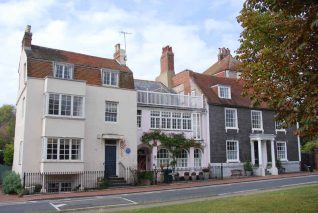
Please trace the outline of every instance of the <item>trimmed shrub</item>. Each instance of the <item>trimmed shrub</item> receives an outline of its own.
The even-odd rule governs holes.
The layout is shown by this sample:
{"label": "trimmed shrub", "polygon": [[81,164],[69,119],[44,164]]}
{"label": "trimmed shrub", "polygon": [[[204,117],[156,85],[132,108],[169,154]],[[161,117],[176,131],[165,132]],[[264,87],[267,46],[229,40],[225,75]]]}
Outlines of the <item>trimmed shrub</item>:
{"label": "trimmed shrub", "polygon": [[18,194],[21,190],[22,186],[21,183],[21,179],[19,175],[17,173],[13,172],[6,172],[3,178],[3,192],[7,194]]}
{"label": "trimmed shrub", "polygon": [[4,163],[9,166],[11,166],[13,162],[14,147],[13,144],[7,144],[5,145],[4,154]]}
{"label": "trimmed shrub", "polygon": [[100,180],[98,184],[98,187],[101,189],[105,189],[109,187],[109,181],[105,178],[104,178]]}

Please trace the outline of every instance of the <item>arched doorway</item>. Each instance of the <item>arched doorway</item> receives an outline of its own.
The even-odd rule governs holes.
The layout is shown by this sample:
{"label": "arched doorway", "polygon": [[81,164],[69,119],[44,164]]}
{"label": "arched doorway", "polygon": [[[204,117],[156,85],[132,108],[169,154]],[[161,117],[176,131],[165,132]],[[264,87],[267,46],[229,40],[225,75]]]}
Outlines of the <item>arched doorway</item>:
{"label": "arched doorway", "polygon": [[150,168],[149,163],[150,165],[150,149],[147,147],[142,147],[138,149],[138,153],[137,157],[138,163],[138,170],[149,170]]}

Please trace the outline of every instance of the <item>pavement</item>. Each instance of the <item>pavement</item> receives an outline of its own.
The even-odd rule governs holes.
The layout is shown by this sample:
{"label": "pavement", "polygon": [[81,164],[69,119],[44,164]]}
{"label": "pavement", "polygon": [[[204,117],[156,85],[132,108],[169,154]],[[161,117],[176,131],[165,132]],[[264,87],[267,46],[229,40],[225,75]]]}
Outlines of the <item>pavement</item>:
{"label": "pavement", "polygon": [[20,197],[17,195],[7,195],[0,192],[0,203],[12,203],[29,201],[46,200],[62,199],[69,198],[92,197],[96,196],[117,195],[133,193],[148,192],[167,190],[173,190],[180,189],[197,187],[218,185],[238,183],[265,180],[271,180],[285,178],[298,177],[307,176],[318,175],[318,171],[314,172],[306,172],[288,173],[275,176],[254,177],[241,177],[229,178],[221,180],[210,179],[206,181],[200,181],[176,182],[169,184],[162,184],[147,186],[132,186],[121,188],[111,188],[103,190],[94,191],[78,192],[68,192],[56,194],[41,194],[27,195]]}

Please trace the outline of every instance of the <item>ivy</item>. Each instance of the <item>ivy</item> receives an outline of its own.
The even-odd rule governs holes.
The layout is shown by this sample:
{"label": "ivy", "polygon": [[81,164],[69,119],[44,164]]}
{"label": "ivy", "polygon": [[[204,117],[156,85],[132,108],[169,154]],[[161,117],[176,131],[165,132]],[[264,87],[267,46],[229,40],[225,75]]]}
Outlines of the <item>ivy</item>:
{"label": "ivy", "polygon": [[170,134],[166,134],[158,130],[154,130],[156,131],[146,132],[144,133],[141,139],[142,143],[146,144],[152,147],[153,146],[157,146],[157,142],[160,141],[161,145],[167,149],[172,155],[172,162],[169,163],[173,166],[174,166],[176,162],[176,156],[184,149],[188,149],[191,147],[199,147],[202,145],[201,144],[193,139],[188,139],[183,135],[185,134],[176,134],[172,133]]}

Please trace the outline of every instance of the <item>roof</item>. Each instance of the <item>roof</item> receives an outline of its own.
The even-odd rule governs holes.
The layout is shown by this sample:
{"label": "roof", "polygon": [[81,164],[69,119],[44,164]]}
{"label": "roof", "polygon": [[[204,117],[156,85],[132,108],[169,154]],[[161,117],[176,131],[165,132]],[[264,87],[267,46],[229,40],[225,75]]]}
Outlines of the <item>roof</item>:
{"label": "roof", "polygon": [[[203,74],[192,72],[191,75],[193,80],[201,90],[207,99],[208,104],[222,105],[237,106],[244,107],[248,107],[248,108],[252,107],[251,101],[249,96],[244,96],[242,95],[243,87],[243,80],[239,79],[238,79],[219,77]],[[218,93],[217,87],[212,87],[217,85],[223,85],[230,86],[231,88],[231,99],[229,99],[219,98]],[[266,104],[264,103],[257,108],[264,108],[264,109],[268,108]]]}
{"label": "roof", "polygon": [[146,91],[146,90],[154,92],[169,93],[176,93],[171,89],[170,89],[160,82],[146,80],[142,80],[136,79],[134,81],[135,89],[137,90],[141,90]]}
{"label": "roof", "polygon": [[227,55],[227,56],[222,59],[223,60],[218,61],[211,66],[205,71],[202,73],[208,75],[213,75],[217,73],[221,72],[225,70],[236,70],[236,67],[239,62],[231,55]]}
{"label": "roof", "polygon": [[26,50],[26,52],[27,56],[35,59],[39,59],[53,61],[68,63],[70,63],[76,65],[82,65],[91,67],[102,68],[107,68],[121,71],[130,72],[132,71],[125,65],[121,65],[114,59],[110,59],[93,56],[68,51],[49,48],[35,45],[31,45],[31,50]]}

